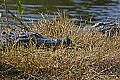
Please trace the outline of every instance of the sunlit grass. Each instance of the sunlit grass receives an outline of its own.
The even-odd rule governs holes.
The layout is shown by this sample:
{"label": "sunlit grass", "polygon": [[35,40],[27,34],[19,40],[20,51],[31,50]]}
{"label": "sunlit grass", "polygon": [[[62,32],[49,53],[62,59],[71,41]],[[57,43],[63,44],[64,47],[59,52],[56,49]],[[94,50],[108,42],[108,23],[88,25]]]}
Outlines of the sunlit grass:
{"label": "sunlit grass", "polygon": [[[80,29],[84,26],[78,26],[72,21],[67,20],[66,16],[58,14],[58,16],[61,18],[57,19],[56,17],[52,19],[46,18],[48,19],[43,19],[39,20],[37,25],[30,28],[30,31],[37,32],[43,35],[48,37],[52,37],[63,38],[67,36],[72,40],[72,44],[68,47],[66,48],[62,47],[62,45],[58,47],[54,52],[52,48],[48,49],[37,49],[34,45],[30,45],[29,48],[25,48],[21,46],[16,48],[15,48],[11,46],[11,50],[1,51],[0,54],[0,62],[4,68],[0,67],[0,77],[1,79],[5,78],[10,79],[28,79],[49,80],[57,80],[55,79],[62,80],[119,80],[120,78],[120,36],[115,36],[111,39],[112,38],[108,38],[99,32],[92,30],[91,31],[86,33],[82,32],[80,32]],[[6,66],[10,66],[11,67],[6,67]],[[9,74],[9,73],[13,73],[14,74]]]}

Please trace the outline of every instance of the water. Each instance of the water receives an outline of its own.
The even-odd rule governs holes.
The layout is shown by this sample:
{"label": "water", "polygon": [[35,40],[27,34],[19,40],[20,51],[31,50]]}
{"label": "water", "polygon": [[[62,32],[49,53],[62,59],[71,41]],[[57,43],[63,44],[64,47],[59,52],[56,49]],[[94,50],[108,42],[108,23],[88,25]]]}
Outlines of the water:
{"label": "water", "polygon": [[[120,0],[21,0],[22,2],[22,4],[21,4],[24,9],[25,7],[25,11],[23,15],[21,16],[23,16],[23,20],[27,22],[28,23],[32,23],[30,22],[34,21],[36,22],[37,20],[42,18],[42,16],[38,13],[49,13],[51,18],[52,17],[53,17],[59,9],[60,10],[61,10],[67,13],[69,18],[69,19],[74,20],[83,20],[83,21],[92,19],[93,22],[102,21],[107,19],[111,19],[111,20],[119,18],[120,14]],[[17,13],[16,6],[16,0],[7,0],[7,5],[10,11],[14,13],[14,14]],[[0,21],[5,20],[5,10],[1,8],[1,5],[0,7],[0,13],[2,13],[2,18],[1,16]],[[10,13],[9,16],[9,21],[13,21],[13,19],[14,18],[10,17]],[[0,4],[3,4],[3,0],[0,0]],[[15,15],[19,16],[18,14]]]}

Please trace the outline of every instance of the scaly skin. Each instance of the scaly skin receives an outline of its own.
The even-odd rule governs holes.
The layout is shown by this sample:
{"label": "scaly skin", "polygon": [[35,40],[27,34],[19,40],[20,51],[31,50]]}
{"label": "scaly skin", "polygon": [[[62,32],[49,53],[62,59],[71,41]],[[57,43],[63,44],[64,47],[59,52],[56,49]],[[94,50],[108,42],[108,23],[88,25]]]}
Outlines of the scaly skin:
{"label": "scaly skin", "polygon": [[40,47],[42,45],[46,46],[44,47],[58,46],[62,44],[66,46],[69,46],[71,43],[72,42],[68,37],[64,38],[49,38],[41,35],[35,32],[17,32],[13,31],[6,33],[5,31],[1,31],[0,40],[1,40],[0,44],[1,44],[3,48],[5,48],[10,44],[18,44],[19,43],[26,47],[29,45],[30,41],[33,41],[36,45],[36,47]]}
{"label": "scaly skin", "polygon": [[97,23],[91,27],[94,28],[98,31],[103,33],[104,34],[108,37],[113,37],[114,35],[119,33],[120,29],[119,23],[113,22],[100,22],[98,23]]}

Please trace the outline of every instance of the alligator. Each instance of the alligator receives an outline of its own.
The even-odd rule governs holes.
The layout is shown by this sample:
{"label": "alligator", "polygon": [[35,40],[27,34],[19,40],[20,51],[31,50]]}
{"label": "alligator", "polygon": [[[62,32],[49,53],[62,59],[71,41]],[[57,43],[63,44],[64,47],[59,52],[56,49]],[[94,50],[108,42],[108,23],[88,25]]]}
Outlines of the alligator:
{"label": "alligator", "polygon": [[104,34],[108,37],[112,37],[116,34],[119,34],[120,28],[119,23],[115,22],[101,22],[97,23],[91,27],[97,28],[98,31],[103,33]]}
{"label": "alligator", "polygon": [[4,49],[8,47],[9,45],[14,44],[15,45],[20,44],[25,47],[29,47],[28,46],[30,43],[30,41],[34,43],[36,46],[37,47],[39,47],[43,45],[46,47],[57,46],[61,45],[61,44],[65,46],[66,48],[68,46],[73,42],[69,39],[71,38],[65,37],[67,38],[50,38],[42,35],[36,32],[18,32],[14,31],[6,32],[1,30],[0,33],[1,33],[0,38],[0,44],[3,48]]}
{"label": "alligator", "polygon": [[99,22],[97,23],[93,24],[95,25],[85,27],[84,29],[83,27],[83,31],[88,32],[91,30],[89,29],[93,29],[97,31],[102,33],[103,34],[104,34],[108,37],[112,37],[116,34],[119,34],[120,32],[120,28],[119,23],[115,22]]}

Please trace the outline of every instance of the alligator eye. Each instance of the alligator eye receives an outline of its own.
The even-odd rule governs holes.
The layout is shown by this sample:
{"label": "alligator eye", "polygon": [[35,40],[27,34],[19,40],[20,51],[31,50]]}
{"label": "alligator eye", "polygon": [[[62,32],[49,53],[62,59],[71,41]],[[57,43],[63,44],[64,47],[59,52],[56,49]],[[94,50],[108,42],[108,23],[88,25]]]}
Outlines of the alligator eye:
{"label": "alligator eye", "polygon": [[2,32],[2,34],[6,34],[6,32]]}

